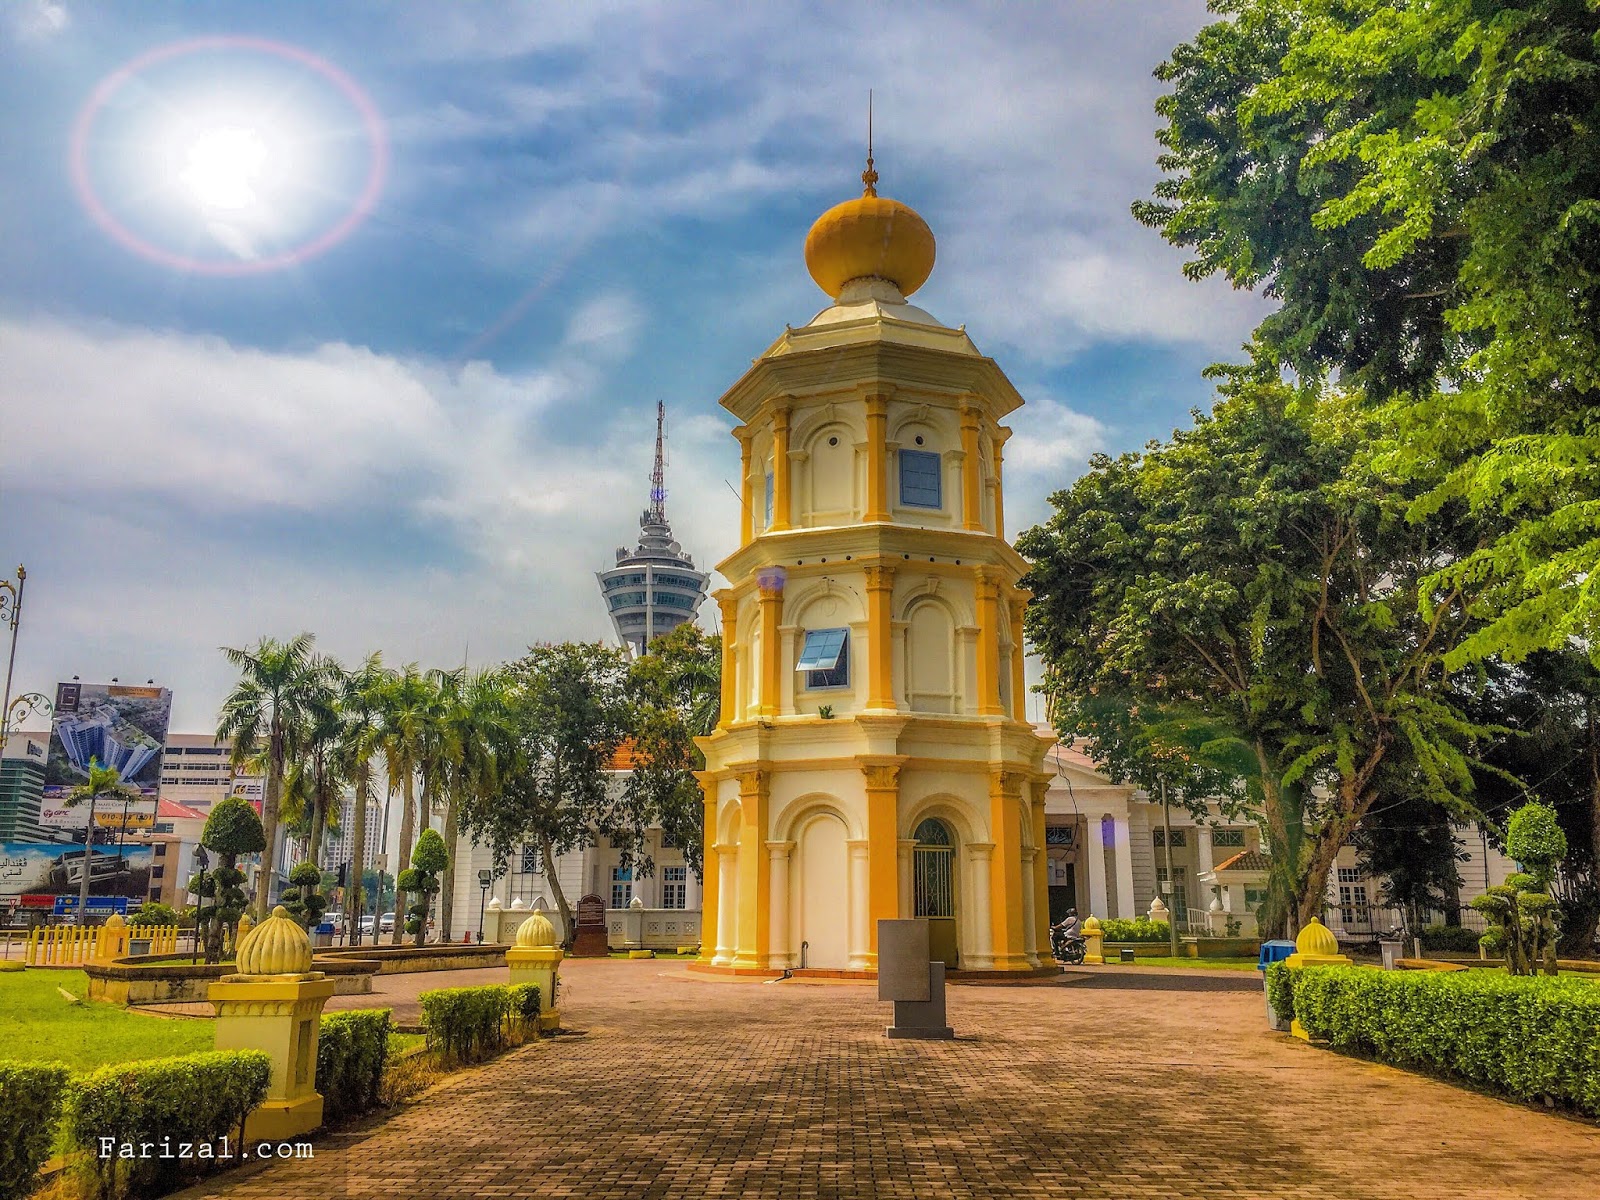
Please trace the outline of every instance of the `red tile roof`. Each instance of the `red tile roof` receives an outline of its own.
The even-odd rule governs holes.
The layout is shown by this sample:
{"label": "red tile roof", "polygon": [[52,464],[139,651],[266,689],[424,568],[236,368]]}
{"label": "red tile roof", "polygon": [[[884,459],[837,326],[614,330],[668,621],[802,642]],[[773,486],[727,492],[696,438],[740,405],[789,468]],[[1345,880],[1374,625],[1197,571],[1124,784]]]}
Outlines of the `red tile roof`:
{"label": "red tile roof", "polygon": [[1268,872],[1272,863],[1269,856],[1258,850],[1245,850],[1217,864],[1214,868],[1214,872],[1219,874],[1226,871]]}
{"label": "red tile roof", "polygon": [[157,819],[167,820],[178,819],[193,819],[206,820],[206,814],[186,805],[162,797],[158,799]]}

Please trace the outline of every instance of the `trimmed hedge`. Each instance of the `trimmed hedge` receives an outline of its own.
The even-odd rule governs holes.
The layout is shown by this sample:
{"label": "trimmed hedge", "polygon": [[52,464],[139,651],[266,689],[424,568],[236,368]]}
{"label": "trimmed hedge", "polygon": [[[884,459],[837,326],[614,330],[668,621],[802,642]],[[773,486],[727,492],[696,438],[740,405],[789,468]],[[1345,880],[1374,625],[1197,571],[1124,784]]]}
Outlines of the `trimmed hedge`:
{"label": "trimmed hedge", "polygon": [[1145,917],[1131,919],[1107,918],[1101,921],[1103,940],[1108,943],[1139,942],[1168,942],[1170,938],[1168,923],[1153,921]]}
{"label": "trimmed hedge", "polygon": [[481,1061],[505,1049],[515,1035],[526,1034],[530,1025],[536,1024],[540,1009],[539,989],[534,985],[522,984],[434,990],[419,995],[428,1047],[464,1062]]}
{"label": "trimmed hedge", "polygon": [[324,1016],[320,1021],[315,1088],[324,1096],[324,1117],[330,1122],[369,1111],[379,1105],[381,1084],[388,1057],[388,1042],[392,1026],[390,1009],[340,1012]]}
{"label": "trimmed hedge", "polygon": [[1425,950],[1472,954],[1479,952],[1481,933],[1463,926],[1452,926],[1441,924],[1430,924],[1424,928],[1421,934],[1422,945]]}
{"label": "trimmed hedge", "polygon": [[100,1140],[110,1138],[113,1144],[171,1141],[175,1156],[181,1143],[210,1143],[219,1148],[223,1137],[233,1138],[232,1150],[237,1154],[245,1117],[266,1099],[270,1074],[270,1056],[260,1051],[217,1051],[103,1067],[79,1079],[66,1123],[71,1140],[90,1157],[100,1197],[135,1197],[161,1195],[226,1160],[99,1157]]}
{"label": "trimmed hedge", "polygon": [[60,1065],[0,1061],[0,1200],[17,1200],[31,1191],[39,1169],[49,1156],[59,1110],[67,1088],[68,1071]]}
{"label": "trimmed hedge", "polygon": [[1266,991],[1273,1009],[1280,1017],[1287,1019],[1293,1015],[1293,976],[1290,969],[1282,961],[1269,964],[1266,971]]}
{"label": "trimmed hedge", "polygon": [[1584,978],[1519,977],[1479,971],[1447,972],[1392,972],[1341,966],[1289,970],[1295,1015],[1310,1034],[1327,1040],[1337,1049],[1364,1054],[1389,1063],[1438,1071],[1482,1084],[1525,1101],[1544,1097],[1600,1117],[1600,986]]}

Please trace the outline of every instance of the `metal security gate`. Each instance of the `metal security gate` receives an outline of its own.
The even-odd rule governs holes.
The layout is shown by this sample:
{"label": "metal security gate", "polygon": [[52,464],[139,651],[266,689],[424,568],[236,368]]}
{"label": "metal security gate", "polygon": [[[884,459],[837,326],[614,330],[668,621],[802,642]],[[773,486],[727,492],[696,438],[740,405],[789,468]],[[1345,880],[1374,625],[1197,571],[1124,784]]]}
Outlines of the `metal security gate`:
{"label": "metal security gate", "polygon": [[917,844],[913,851],[914,916],[929,919],[931,956],[954,968],[957,958],[954,873],[955,850],[949,832],[942,822],[930,819],[920,823],[915,832]]}

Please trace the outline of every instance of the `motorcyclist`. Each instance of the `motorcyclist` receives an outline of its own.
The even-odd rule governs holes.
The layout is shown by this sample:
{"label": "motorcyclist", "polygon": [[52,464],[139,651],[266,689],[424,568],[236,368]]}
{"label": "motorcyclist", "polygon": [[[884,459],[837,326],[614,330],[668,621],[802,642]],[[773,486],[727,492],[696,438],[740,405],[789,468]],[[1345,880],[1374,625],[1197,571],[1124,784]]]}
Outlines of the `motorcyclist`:
{"label": "motorcyclist", "polygon": [[1072,908],[1051,930],[1051,939],[1053,954],[1065,961],[1081,961],[1081,948],[1083,940],[1080,931],[1080,922],[1076,909]]}

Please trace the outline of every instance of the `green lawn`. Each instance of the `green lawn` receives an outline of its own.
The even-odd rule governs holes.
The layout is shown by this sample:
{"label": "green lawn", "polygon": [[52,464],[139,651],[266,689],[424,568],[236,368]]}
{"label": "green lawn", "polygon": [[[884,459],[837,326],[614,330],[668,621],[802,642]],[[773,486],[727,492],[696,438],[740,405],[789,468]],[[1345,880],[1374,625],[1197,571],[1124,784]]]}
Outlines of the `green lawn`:
{"label": "green lawn", "polygon": [[[1255,971],[1258,959],[1254,958],[1197,958],[1161,956],[1157,957],[1138,956],[1135,965],[1142,967],[1160,967],[1248,971]],[[1108,959],[1108,966],[1125,965]]]}
{"label": "green lawn", "polygon": [[[182,1018],[163,1018],[129,1011],[115,1005],[92,1003],[82,999],[86,992],[86,976],[80,971],[31,970],[20,973],[7,972],[0,980],[0,1057],[37,1061],[59,1061],[79,1071],[114,1062],[124,1062],[213,1049],[215,1029],[210,1021]],[[79,999],[79,1003],[69,1003],[57,989],[63,989]]]}

